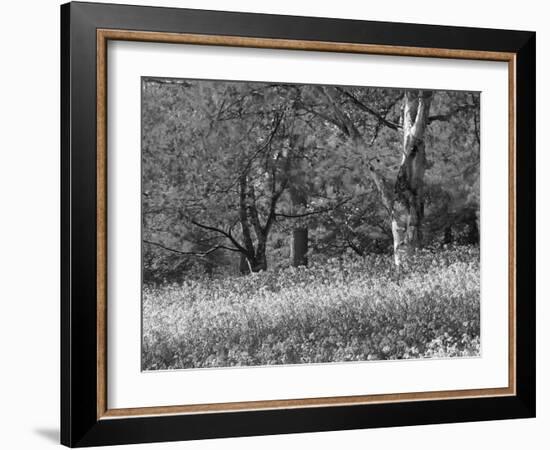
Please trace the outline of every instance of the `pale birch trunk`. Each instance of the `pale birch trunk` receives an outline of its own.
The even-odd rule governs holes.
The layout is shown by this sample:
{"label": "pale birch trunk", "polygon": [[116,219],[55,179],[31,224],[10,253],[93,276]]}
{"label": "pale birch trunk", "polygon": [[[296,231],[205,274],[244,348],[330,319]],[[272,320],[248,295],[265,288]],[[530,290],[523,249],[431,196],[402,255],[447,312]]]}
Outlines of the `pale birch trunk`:
{"label": "pale birch trunk", "polygon": [[[391,217],[394,246],[394,259],[399,272],[409,253],[421,243],[421,229],[424,212],[424,174],[426,165],[425,146],[425,135],[433,93],[429,91],[407,91],[404,96],[402,160],[392,193],[377,163],[377,158],[371,158],[369,165],[368,173],[379,191],[382,202]],[[355,126],[347,114],[340,108],[335,100],[333,91],[324,87],[322,91],[334,109],[336,118],[333,122],[347,135],[356,147],[367,154],[369,147],[364,138]],[[372,115],[372,110],[368,110]]]}
{"label": "pale birch trunk", "polygon": [[402,160],[395,185],[391,212],[392,220],[392,229],[394,245],[394,259],[399,271],[402,267],[412,250],[420,245],[421,239],[421,230],[424,213],[424,174],[426,165],[425,142],[425,134],[432,97],[432,91],[408,91],[405,96],[403,114],[403,137]]}

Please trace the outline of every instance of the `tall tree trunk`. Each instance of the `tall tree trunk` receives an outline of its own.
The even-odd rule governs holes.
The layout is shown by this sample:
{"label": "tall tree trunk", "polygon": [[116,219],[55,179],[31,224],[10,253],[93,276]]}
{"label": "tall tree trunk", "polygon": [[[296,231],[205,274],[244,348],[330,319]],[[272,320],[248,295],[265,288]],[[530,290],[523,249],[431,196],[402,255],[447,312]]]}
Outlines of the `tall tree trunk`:
{"label": "tall tree trunk", "polygon": [[242,275],[246,275],[250,273],[250,267],[249,262],[247,258],[244,254],[240,253],[239,267],[239,271]]}
{"label": "tall tree trunk", "polygon": [[412,250],[420,245],[422,220],[424,215],[424,175],[426,163],[425,146],[425,134],[432,97],[432,91],[408,91],[405,96],[405,100],[403,116],[403,146],[402,161],[394,188],[394,195],[392,207],[392,230],[394,245],[394,257],[396,265],[399,270]]}
{"label": "tall tree trunk", "polygon": [[470,245],[479,245],[479,227],[478,218],[475,211],[471,213],[468,222],[468,231],[467,240]]}
{"label": "tall tree trunk", "polygon": [[307,266],[308,262],[307,254],[308,250],[308,228],[304,226],[305,227],[300,227],[294,228],[292,232],[291,249],[291,262],[292,266],[296,267],[301,266]]}
{"label": "tall tree trunk", "polygon": [[[292,229],[290,255],[291,265],[295,267],[302,266],[307,266],[308,262],[307,254],[308,252],[308,228],[306,224],[299,224]],[[304,188],[299,186],[300,180],[294,180],[293,184],[290,190],[290,194],[293,213],[301,207],[307,207],[307,195]]]}
{"label": "tall tree trunk", "polygon": [[444,235],[443,244],[448,245],[452,244],[453,240],[452,230],[452,226],[449,224],[445,227],[444,231]]}
{"label": "tall tree trunk", "polygon": [[253,255],[247,255],[241,254],[239,264],[239,270],[241,274],[246,275],[251,273],[263,271],[267,270],[267,260],[265,248],[261,248]]}
{"label": "tall tree trunk", "polygon": [[[263,230],[259,222],[259,218],[255,203],[253,187],[248,185],[247,175],[242,175],[240,179],[240,192],[239,215],[244,244],[245,252],[241,258],[239,268],[242,273],[256,272],[267,269],[266,247],[267,235],[268,230]],[[251,221],[254,228],[257,243],[255,248],[251,233],[250,226]]]}
{"label": "tall tree trunk", "polygon": [[260,247],[257,251],[255,256],[251,263],[251,266],[252,272],[258,272],[267,270],[267,260],[265,247]]}

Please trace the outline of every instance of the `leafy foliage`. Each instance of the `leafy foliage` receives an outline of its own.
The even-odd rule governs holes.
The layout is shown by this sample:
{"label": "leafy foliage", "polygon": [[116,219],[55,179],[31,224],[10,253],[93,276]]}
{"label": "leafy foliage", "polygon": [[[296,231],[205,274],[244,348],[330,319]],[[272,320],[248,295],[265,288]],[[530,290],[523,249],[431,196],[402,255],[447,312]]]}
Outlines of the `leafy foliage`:
{"label": "leafy foliage", "polygon": [[[198,367],[309,363],[433,357],[475,356],[479,354],[479,94],[466,92],[421,92],[396,89],[146,78],[142,81],[143,342],[143,368],[147,370]],[[399,194],[414,206],[414,223],[425,249],[412,254],[397,280],[390,255],[393,247],[391,222]],[[413,135],[422,150],[413,154],[404,143],[409,143],[413,111],[422,109],[422,135]]]}
{"label": "leafy foliage", "polygon": [[[143,237],[144,280],[148,283],[177,282],[203,274],[237,274],[245,257],[251,270],[289,266],[288,234],[296,227],[309,228],[311,255],[340,256],[351,250],[359,255],[391,252],[392,244],[389,216],[373,180],[368,176],[371,165],[376,162],[383,180],[395,180],[402,158],[402,115],[404,90],[366,87],[328,88],[317,86],[245,82],[143,78],[142,120]],[[438,242],[476,244],[479,203],[479,93],[436,91],[433,98],[426,138],[427,163],[423,240],[426,245]],[[358,146],[349,138],[352,129],[359,134],[364,145]]]}

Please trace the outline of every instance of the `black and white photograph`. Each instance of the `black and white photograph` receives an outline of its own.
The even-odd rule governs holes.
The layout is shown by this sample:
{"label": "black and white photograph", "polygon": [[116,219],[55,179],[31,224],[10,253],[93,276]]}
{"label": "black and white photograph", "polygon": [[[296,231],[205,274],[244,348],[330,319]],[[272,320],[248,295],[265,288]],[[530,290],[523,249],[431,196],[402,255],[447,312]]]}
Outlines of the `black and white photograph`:
{"label": "black and white photograph", "polygon": [[480,355],[480,260],[479,237],[480,201],[480,93],[380,87],[336,86],[142,77],[142,370],[152,370],[411,359],[476,357]]}
{"label": "black and white photograph", "polygon": [[550,120],[550,35],[545,2],[495,3],[465,0],[446,9],[437,1],[335,2],[224,0],[34,0],[4,3],[2,34],[2,208],[2,396],[0,449],[98,448],[125,445],[124,450],[349,450],[370,448],[415,450],[540,449],[549,440],[550,314],[550,207],[550,134],[543,131]]}

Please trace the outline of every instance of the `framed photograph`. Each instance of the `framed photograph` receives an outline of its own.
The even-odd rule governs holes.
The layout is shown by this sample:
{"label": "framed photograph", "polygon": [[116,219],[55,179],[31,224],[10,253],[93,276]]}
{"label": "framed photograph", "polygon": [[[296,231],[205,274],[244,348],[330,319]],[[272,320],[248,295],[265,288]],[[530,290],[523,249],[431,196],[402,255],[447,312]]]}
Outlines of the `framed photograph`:
{"label": "framed photograph", "polygon": [[61,7],[61,192],[62,211],[61,348],[61,442],[70,447],[535,417],[535,33],[531,32],[70,2]]}

